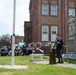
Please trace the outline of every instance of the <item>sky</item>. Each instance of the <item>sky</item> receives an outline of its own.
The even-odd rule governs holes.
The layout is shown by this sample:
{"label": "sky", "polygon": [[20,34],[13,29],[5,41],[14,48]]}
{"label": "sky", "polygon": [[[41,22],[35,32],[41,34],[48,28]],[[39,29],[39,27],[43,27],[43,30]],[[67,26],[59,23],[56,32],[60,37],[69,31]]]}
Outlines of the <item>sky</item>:
{"label": "sky", "polygon": [[[12,35],[13,31],[13,10],[14,0],[0,0],[0,36],[8,34]],[[16,0],[16,15],[15,13],[16,17],[15,20],[16,18],[15,23],[15,34],[20,36],[24,36],[24,21],[29,21],[29,1],[31,0]]]}

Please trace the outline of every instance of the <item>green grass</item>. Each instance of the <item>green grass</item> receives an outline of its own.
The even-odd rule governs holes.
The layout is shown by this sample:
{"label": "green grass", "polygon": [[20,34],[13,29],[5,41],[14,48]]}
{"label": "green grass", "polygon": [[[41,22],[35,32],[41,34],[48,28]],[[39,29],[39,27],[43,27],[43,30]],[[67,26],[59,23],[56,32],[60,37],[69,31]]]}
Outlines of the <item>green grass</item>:
{"label": "green grass", "polygon": [[[6,69],[0,69],[0,75],[76,75],[76,69],[69,68],[59,67],[47,64],[47,65],[40,64],[36,64],[32,62],[28,61],[30,60],[30,57],[28,56],[19,56],[15,57],[15,65],[27,65],[28,67],[28,69],[15,69],[17,70],[13,69],[10,70]],[[11,57],[9,56],[5,57],[0,57],[0,65],[7,65],[11,64]],[[76,64],[76,60],[69,60],[71,61],[66,60],[64,61],[68,63],[72,63]],[[44,57],[45,60],[48,60],[50,58],[48,57]]]}
{"label": "green grass", "polygon": [[76,64],[76,60],[68,59],[64,59],[65,62],[71,64]]}

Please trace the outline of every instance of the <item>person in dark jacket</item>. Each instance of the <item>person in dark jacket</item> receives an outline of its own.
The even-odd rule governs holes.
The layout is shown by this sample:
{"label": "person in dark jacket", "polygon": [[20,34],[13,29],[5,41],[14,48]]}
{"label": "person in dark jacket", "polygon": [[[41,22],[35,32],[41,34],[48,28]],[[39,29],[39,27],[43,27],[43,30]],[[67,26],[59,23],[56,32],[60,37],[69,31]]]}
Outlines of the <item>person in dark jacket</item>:
{"label": "person in dark jacket", "polygon": [[58,63],[63,63],[62,56],[62,51],[63,41],[61,37],[60,38],[60,34],[57,34],[57,37],[55,43],[56,47],[56,51],[58,60]]}
{"label": "person in dark jacket", "polygon": [[24,55],[22,56],[27,55],[27,49],[26,51],[27,45],[25,41],[22,47],[23,54]]}

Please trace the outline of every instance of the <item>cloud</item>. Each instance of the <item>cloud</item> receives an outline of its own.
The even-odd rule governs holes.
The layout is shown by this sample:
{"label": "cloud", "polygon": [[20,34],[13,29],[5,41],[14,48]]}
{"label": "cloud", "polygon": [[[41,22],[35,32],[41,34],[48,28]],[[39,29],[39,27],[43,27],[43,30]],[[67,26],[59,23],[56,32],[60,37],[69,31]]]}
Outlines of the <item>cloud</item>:
{"label": "cloud", "polygon": [[0,0],[0,34],[3,35],[1,34],[5,34],[9,33],[10,34],[12,26],[11,23],[12,25],[12,9],[11,9],[13,4],[9,5],[7,4],[9,4],[11,0],[8,0],[6,3],[6,0]]}
{"label": "cloud", "polygon": [[[8,34],[6,33],[11,34],[12,34],[13,18],[13,1],[15,0],[0,0],[0,35],[4,34]],[[15,33],[19,35],[24,35],[24,21],[28,21],[29,19],[29,1],[31,0],[16,0],[16,18],[15,29]]]}

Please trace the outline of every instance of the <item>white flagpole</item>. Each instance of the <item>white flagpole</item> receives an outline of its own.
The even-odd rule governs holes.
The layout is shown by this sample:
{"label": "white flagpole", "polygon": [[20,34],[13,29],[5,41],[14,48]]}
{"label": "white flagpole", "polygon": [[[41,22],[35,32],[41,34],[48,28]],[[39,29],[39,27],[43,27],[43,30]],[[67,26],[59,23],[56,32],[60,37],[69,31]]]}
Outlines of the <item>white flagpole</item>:
{"label": "white flagpole", "polygon": [[12,64],[10,65],[14,66],[14,55],[15,43],[15,19],[16,7],[16,0],[14,0],[13,9],[13,27],[12,40]]}

